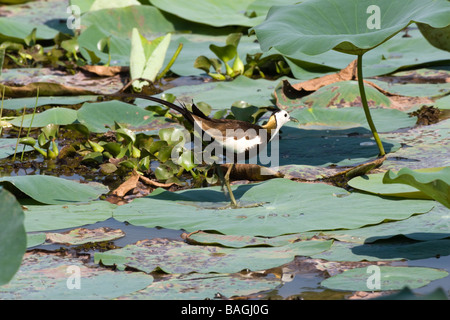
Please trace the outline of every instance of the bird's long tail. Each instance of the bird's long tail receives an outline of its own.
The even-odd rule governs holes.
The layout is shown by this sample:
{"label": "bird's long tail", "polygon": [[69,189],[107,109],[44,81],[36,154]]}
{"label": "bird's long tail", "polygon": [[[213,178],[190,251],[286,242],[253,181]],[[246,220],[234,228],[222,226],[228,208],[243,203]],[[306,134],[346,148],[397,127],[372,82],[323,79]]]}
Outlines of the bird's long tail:
{"label": "bird's long tail", "polygon": [[193,123],[194,119],[192,117],[191,113],[183,106],[181,107],[174,104],[165,100],[151,96],[149,96],[141,94],[135,94],[119,93],[116,93],[112,94],[106,94],[103,96],[117,97],[138,98],[152,101],[166,106],[178,112],[183,115],[186,119],[192,123]]}

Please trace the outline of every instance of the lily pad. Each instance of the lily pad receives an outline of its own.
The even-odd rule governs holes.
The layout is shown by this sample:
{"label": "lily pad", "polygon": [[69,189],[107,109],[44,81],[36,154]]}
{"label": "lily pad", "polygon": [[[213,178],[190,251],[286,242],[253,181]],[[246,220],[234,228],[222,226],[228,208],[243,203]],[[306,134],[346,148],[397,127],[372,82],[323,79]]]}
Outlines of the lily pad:
{"label": "lily pad", "polygon": [[191,244],[212,245],[218,245],[226,247],[235,248],[253,247],[262,246],[283,246],[297,241],[310,239],[316,233],[304,234],[298,234],[286,235],[275,237],[258,237],[234,235],[225,235],[200,231],[198,232],[194,232],[188,235],[186,240]]}
{"label": "lily pad", "polygon": [[[377,174],[372,174],[356,177],[352,179],[348,182],[349,186],[364,191],[369,192],[380,195],[386,196],[403,197],[412,198],[429,199],[433,199],[425,193],[410,185],[397,183],[389,184],[383,183],[383,178],[386,173],[379,173]],[[416,172],[435,172],[440,170],[444,168],[427,168],[425,169],[419,169],[413,170]]]}
{"label": "lily pad", "polygon": [[0,38],[2,41],[6,41],[23,42],[23,39],[30,35],[34,28],[36,28],[36,40],[48,40],[52,39],[57,35],[58,31],[49,27],[44,24],[42,24],[37,27],[23,22],[20,18],[6,17],[0,17]]}
{"label": "lily pad", "polygon": [[73,105],[81,103],[88,101],[95,101],[97,98],[97,96],[80,96],[76,97],[68,96],[59,96],[55,97],[39,97],[36,104],[36,98],[31,97],[25,98],[5,99],[3,103],[3,108],[6,109],[16,110],[25,108],[32,108],[41,106],[54,105],[58,106],[65,105]]}
{"label": "lily pad", "polygon": [[[0,159],[2,159],[8,157],[12,155],[16,152],[17,139],[11,138],[0,138]],[[25,146],[25,148],[23,149],[23,145],[17,147],[17,154],[21,154],[22,150],[26,151],[25,152],[34,150],[33,148],[29,146]]]}
{"label": "lily pad", "polygon": [[112,217],[112,213],[115,207],[117,206],[106,201],[94,201],[89,203],[61,205],[27,205],[25,211],[25,228],[27,232],[32,232],[54,230],[77,227],[94,223],[106,220]]}
{"label": "lily pad", "polygon": [[170,1],[170,2],[158,0],[150,0],[151,4],[162,10],[178,16],[184,19],[217,27],[230,26],[253,26],[263,21],[264,16],[260,16],[252,18],[245,16],[244,13],[247,8],[254,0],[235,1],[237,0],[224,1],[216,0],[199,0],[192,3],[188,3],[184,1],[178,0]]}
{"label": "lily pad", "polygon": [[[295,110],[290,114],[299,120],[299,127],[308,128],[321,128],[328,129],[337,128],[342,129],[362,127],[363,128],[369,129],[363,110],[359,107],[350,107],[346,108],[335,109],[315,108],[304,108]],[[377,109],[371,109],[371,113],[376,124],[379,132],[385,132],[394,131],[401,128],[406,128],[414,126],[418,118],[408,116],[407,114],[401,111],[393,109]]]}
{"label": "lily pad", "polygon": [[375,261],[398,260],[414,260],[432,258],[439,256],[445,256],[450,255],[450,242],[449,238],[444,240],[438,240],[426,241],[415,243],[408,243],[404,244],[394,242],[390,243],[368,244],[363,244],[347,243],[335,241],[331,249],[313,256],[312,258],[319,259],[324,259],[330,261]]}
{"label": "lily pad", "polygon": [[155,239],[141,241],[134,245],[129,245],[123,248],[94,254],[96,264],[100,262],[104,265],[116,265],[119,269],[123,269],[127,266],[149,273],[159,269],[167,273],[188,273],[192,272],[205,273],[213,272],[222,273],[235,273],[245,269],[249,269],[254,271],[267,269],[279,266],[292,260],[296,256],[307,256],[327,250],[331,245],[332,241],[301,241],[286,246],[267,248],[251,248],[235,249],[210,246],[192,246],[183,242],[163,239]]}
{"label": "lily pad", "polygon": [[450,125],[450,118],[431,125],[415,127],[406,131],[387,133],[380,133],[380,138],[400,143],[404,146],[393,154],[388,154],[386,160],[383,164],[383,168],[397,171],[405,167],[412,169],[419,169],[433,167],[443,167],[450,166],[450,157],[448,157],[449,149]]}
{"label": "lily pad", "polygon": [[413,240],[422,241],[426,241],[444,239],[450,237],[450,216],[447,208],[439,203],[435,202],[435,207],[430,211],[424,214],[419,215],[415,215],[407,219],[399,221],[392,221],[378,225],[368,226],[362,228],[350,230],[341,230],[327,231],[323,232],[324,236],[347,242],[358,243],[373,243],[379,240],[388,239],[398,236],[402,236]]}
{"label": "lily pad", "polygon": [[150,130],[161,127],[161,125],[167,122],[167,118],[157,116],[155,113],[133,105],[119,101],[105,101],[107,102],[91,103],[84,103],[82,107],[78,110],[77,114],[79,122],[84,125],[92,132],[100,133],[109,131],[115,127],[115,122],[125,125],[128,129],[146,129]]}
{"label": "lily pad", "polygon": [[[277,100],[277,104],[281,107],[289,108],[301,106],[306,106],[312,108],[339,108],[357,106],[362,106],[360,96],[358,85],[356,81],[341,81],[324,86],[313,93],[301,99],[291,98],[288,97],[284,94],[281,85],[276,90]],[[366,84],[365,87],[368,103],[370,107],[384,108],[388,108],[391,106],[390,99],[370,85]]]}
{"label": "lily pad", "polygon": [[446,277],[449,274],[445,271],[431,268],[419,267],[403,267],[375,266],[379,272],[380,280],[378,288],[373,288],[371,282],[369,289],[368,282],[372,280],[370,278],[374,272],[367,268],[358,268],[347,270],[342,273],[322,281],[321,285],[329,289],[349,291],[374,291],[399,290],[407,286],[412,289],[421,287],[426,285],[432,281]]}
{"label": "lily pad", "polygon": [[[155,7],[146,5],[135,5],[127,7],[104,9],[86,12],[81,20],[82,30],[80,37],[78,39],[80,50],[84,58],[90,62],[91,58],[87,50],[93,52],[96,56],[100,58],[102,63],[108,63],[110,54],[111,58],[110,65],[115,65],[128,66],[131,47],[131,36],[133,28],[137,28],[142,35],[147,38],[154,38],[155,35],[161,35],[175,31],[173,24],[165,18],[163,14]],[[109,53],[103,52],[98,47],[98,42],[110,37]],[[122,23],[117,24],[118,20]]]}
{"label": "lily pad", "polygon": [[86,243],[90,243],[106,241],[112,241],[120,238],[125,236],[125,234],[122,230],[118,229],[114,229],[103,227],[95,229],[77,228],[61,233],[47,233],[46,236],[47,241],[54,243],[58,243],[72,245],[78,245]]}
{"label": "lily pad", "polygon": [[234,187],[234,196],[244,204],[261,204],[257,207],[232,209],[220,209],[229,203],[220,188],[214,187],[174,192],[158,190],[148,196],[134,200],[130,203],[119,207],[114,212],[113,217],[117,220],[148,227],[162,227],[174,229],[183,229],[189,232],[200,230],[215,230],[221,233],[231,235],[276,236],[285,234],[319,230],[352,229],[368,225],[377,224],[387,220],[404,220],[412,215],[428,212],[435,202],[426,200],[388,199],[366,194],[350,193],[342,189],[322,184],[299,183],[284,179],[272,179],[265,182]]}
{"label": "lily pad", "polygon": [[19,204],[12,194],[3,188],[0,187],[0,260],[0,268],[2,271],[0,274],[0,286],[9,282],[12,278],[19,268],[24,254],[26,250],[26,244],[27,240],[23,222],[24,222],[24,216],[23,211]]}
{"label": "lily pad", "polygon": [[126,294],[143,289],[153,282],[153,277],[144,273],[136,272],[116,272],[104,269],[87,267],[77,259],[69,258],[63,258],[56,256],[46,254],[42,255],[29,255],[25,257],[19,270],[11,282],[7,285],[0,287],[0,299],[9,300],[86,300],[113,299]]}
{"label": "lily pad", "polygon": [[395,173],[391,171],[386,172],[383,178],[383,183],[387,184],[398,183],[404,184],[415,187],[432,198],[443,204],[448,208],[450,208],[450,167],[445,167],[438,170],[430,169],[428,170],[414,171],[408,168],[402,168],[399,172]]}
{"label": "lily pad", "polygon": [[29,249],[35,246],[37,246],[43,244],[46,240],[46,234],[42,232],[38,233],[28,233],[27,236],[27,249]]}
{"label": "lily pad", "polygon": [[51,176],[39,175],[28,175],[26,176],[10,176],[0,177],[0,184],[7,187],[11,187],[16,190],[19,190],[31,198],[39,202],[46,204],[65,204],[79,202],[86,202],[97,199],[101,195],[108,192],[109,190],[106,186],[100,185],[94,185],[83,184],[61,178]]}
{"label": "lily pad", "polygon": [[165,93],[172,93],[179,99],[190,103],[193,99],[197,103],[204,102],[210,105],[214,110],[229,109],[234,102],[246,101],[249,105],[261,107],[274,105],[271,100],[271,95],[276,86],[277,82],[263,79],[254,80],[244,76],[237,76],[234,80],[229,82],[209,83],[193,86],[182,86],[166,90]]}
{"label": "lily pad", "polygon": [[[369,7],[374,3],[369,0],[359,1],[353,0],[338,4],[331,0],[309,0],[296,5],[280,6],[275,6],[270,9],[265,21],[254,28],[261,45],[262,51],[267,51],[272,46],[284,54],[292,54],[298,51],[312,55],[323,53],[332,49],[351,54],[362,54],[386,41],[413,22],[422,22],[438,28],[447,26],[449,22],[447,17],[450,10],[450,6],[447,1],[418,0],[408,1],[407,3],[393,2],[388,0],[378,1],[376,5],[379,11],[378,21],[379,27],[375,23],[378,16]],[[289,37],[281,37],[280,34],[289,34]],[[369,25],[369,21],[375,26]]]}
{"label": "lily pad", "polygon": [[[74,123],[77,119],[77,111],[69,108],[63,108],[55,107],[45,111],[41,113],[36,113],[33,117],[33,114],[28,114],[23,117],[23,127],[27,128],[31,126],[32,128],[40,127],[44,127],[49,124],[62,125],[66,125]],[[9,122],[16,126],[20,126],[22,122],[22,116],[19,116]]]}
{"label": "lily pad", "polygon": [[193,274],[173,275],[171,278],[153,282],[151,285],[144,289],[121,297],[118,299],[131,300],[137,300],[141,299],[150,300],[195,300],[214,299],[219,294],[224,297],[230,298],[236,296],[243,296],[257,293],[261,291],[273,290],[281,284],[281,281],[276,279],[267,279],[247,278],[239,275],[217,274],[200,274],[197,273]]}

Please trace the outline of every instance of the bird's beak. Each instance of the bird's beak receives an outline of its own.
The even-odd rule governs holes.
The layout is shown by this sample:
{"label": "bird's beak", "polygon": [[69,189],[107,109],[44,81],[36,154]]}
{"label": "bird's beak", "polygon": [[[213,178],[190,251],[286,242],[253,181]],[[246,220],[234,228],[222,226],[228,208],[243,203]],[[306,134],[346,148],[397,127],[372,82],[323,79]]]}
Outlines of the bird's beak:
{"label": "bird's beak", "polygon": [[290,121],[297,122],[298,123],[299,122],[296,118],[290,117]]}

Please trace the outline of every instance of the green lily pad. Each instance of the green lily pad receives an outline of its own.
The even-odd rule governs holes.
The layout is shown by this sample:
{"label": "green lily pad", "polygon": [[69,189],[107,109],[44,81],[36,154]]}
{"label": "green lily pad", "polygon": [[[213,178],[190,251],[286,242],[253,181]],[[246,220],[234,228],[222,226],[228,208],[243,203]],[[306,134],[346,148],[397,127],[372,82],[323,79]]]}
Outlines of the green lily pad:
{"label": "green lily pad", "polygon": [[149,273],[158,268],[167,273],[188,273],[192,272],[205,273],[213,272],[222,273],[235,273],[245,269],[249,269],[254,271],[267,269],[279,266],[292,260],[296,256],[307,256],[327,250],[331,245],[332,241],[301,241],[286,246],[266,248],[249,248],[235,249],[210,246],[192,246],[183,242],[163,239],[155,239],[141,241],[134,245],[129,245],[123,248],[96,253],[94,257],[96,263],[100,262],[104,265],[116,265],[119,269],[123,269],[127,266]]}
{"label": "green lily pad", "polygon": [[434,84],[424,83],[418,84],[414,83],[400,84],[388,83],[384,81],[380,81],[375,79],[369,81],[379,86],[383,89],[393,94],[396,94],[404,96],[421,97],[429,97],[433,98],[442,96],[450,92],[450,83],[432,83]]}
{"label": "green lily pad", "polygon": [[154,113],[134,105],[115,100],[96,103],[84,103],[77,113],[79,122],[87,127],[92,132],[107,132],[115,127],[115,122],[125,125],[128,129],[146,129],[150,130],[156,128],[160,128],[161,125],[168,121],[166,118],[158,116]]}
{"label": "green lily pad", "polygon": [[435,207],[427,213],[419,215],[415,215],[407,219],[399,221],[392,221],[378,225],[368,226],[362,228],[349,230],[340,230],[328,231],[322,232],[325,236],[342,241],[356,243],[373,243],[379,240],[388,239],[397,236],[403,236],[409,239],[420,241],[426,241],[444,239],[450,237],[449,231],[450,229],[450,216],[447,208],[439,203],[435,202]]}
{"label": "green lily pad", "polygon": [[[225,82],[211,82],[195,85],[179,86],[165,90],[164,94],[172,94],[177,97],[177,101],[181,101],[187,103],[192,103],[193,100],[196,104],[203,102],[211,106],[213,112],[220,110],[230,109],[234,103],[246,102],[251,106],[264,107],[273,105],[271,95],[278,82],[262,79],[255,80],[244,76],[238,76],[233,81]],[[150,101],[139,101],[142,99],[137,99],[136,104],[143,106],[148,106]]]}
{"label": "green lily pad", "polygon": [[106,220],[112,217],[112,213],[115,207],[117,206],[106,201],[94,201],[88,203],[61,205],[27,205],[25,212],[25,228],[27,232],[32,232],[54,230],[77,227],[94,223]]}
{"label": "green lily pad", "polygon": [[21,18],[7,17],[0,17],[0,38],[2,41],[12,41],[22,43],[23,39],[30,35],[34,28],[36,28],[36,40],[48,40],[52,39],[57,35],[58,31],[47,26],[43,24],[38,25],[40,26],[35,26],[25,23]]}
{"label": "green lily pad", "polygon": [[426,194],[430,197],[443,204],[448,208],[450,208],[450,167],[446,167],[442,168],[432,168],[427,170],[415,171],[408,168],[402,168],[399,172],[395,173],[391,171],[386,172],[383,178],[383,183],[388,184],[394,184],[398,183],[412,186]]}
{"label": "green lily pad", "polygon": [[[90,27],[96,25],[100,30],[102,34],[117,36],[119,38],[131,40],[132,28],[137,28],[144,37],[150,37],[158,33],[166,33],[175,31],[172,23],[165,18],[163,14],[156,7],[150,6],[138,6],[134,5],[129,7],[103,9],[94,11],[86,12],[81,20],[82,28],[86,30]],[[117,21],[122,21],[118,26]]]}
{"label": "green lily pad", "polygon": [[432,258],[439,256],[445,256],[450,255],[450,242],[449,238],[444,240],[438,240],[426,241],[415,243],[401,244],[394,242],[390,243],[370,244],[360,244],[339,242],[335,241],[331,249],[313,256],[314,259],[324,259],[330,261],[375,261],[398,260],[414,260]]}
{"label": "green lily pad", "polygon": [[[87,50],[92,52],[106,64],[109,60],[109,55],[98,48],[98,43],[103,39],[110,37],[109,53],[111,57],[110,65],[115,65],[128,66],[131,48],[131,37],[133,28],[137,28],[144,37],[153,38],[156,33],[160,35],[175,31],[173,24],[165,18],[163,14],[156,8],[152,6],[138,6],[137,5],[125,7],[104,9],[86,12],[81,20],[82,28],[82,32],[78,39],[81,53],[86,60],[92,60]],[[118,20],[122,23],[117,24]]]}
{"label": "green lily pad", "polygon": [[149,275],[139,272],[116,272],[109,270],[98,268],[86,267],[80,260],[72,258],[63,258],[56,256],[46,254],[44,255],[30,255],[24,258],[23,262],[19,270],[11,282],[7,285],[0,287],[0,299],[11,300],[90,300],[113,299],[126,294],[143,289],[153,282],[153,277]]}
{"label": "green lily pad", "polygon": [[448,96],[441,98],[437,100],[436,99],[435,107],[436,107],[443,110],[446,109],[450,109],[450,95],[446,95]]}
{"label": "green lily pad", "polygon": [[151,4],[162,10],[178,16],[184,19],[217,27],[230,26],[253,26],[263,21],[264,16],[260,16],[253,18],[245,16],[244,13],[247,8],[254,0],[235,1],[205,0],[201,0],[190,3],[179,0],[170,1],[170,2],[158,0],[150,0]]}
{"label": "green lily pad", "polygon": [[297,241],[310,239],[315,233],[313,232],[308,235],[307,233],[301,234],[294,234],[275,237],[258,237],[234,235],[225,235],[213,233],[208,233],[201,231],[190,234],[187,240],[190,244],[213,245],[218,245],[226,247],[235,248],[253,247],[262,246],[283,246]]}
{"label": "green lily pad", "polygon": [[[17,140],[18,139],[10,138],[0,138],[0,159],[2,159],[10,156],[14,154],[16,150]],[[17,154],[21,154],[22,150],[26,151],[25,152],[34,150],[31,146],[27,146],[19,145],[17,148]]]}
{"label": "green lily pad", "polygon": [[38,233],[27,233],[27,249],[43,244],[46,240],[46,234],[42,232]]}
{"label": "green lily pad", "polygon": [[309,0],[296,5],[280,6],[275,6],[270,9],[265,21],[254,28],[261,45],[262,51],[267,51],[272,46],[284,54],[292,54],[298,51],[312,55],[323,53],[332,49],[351,54],[362,54],[386,41],[413,22],[422,22],[435,27],[446,27],[449,22],[447,17],[450,10],[450,6],[447,1],[415,0],[404,3],[383,0],[376,3],[379,15],[370,6],[375,4],[369,0],[359,1],[353,0],[338,4],[331,0]]}
{"label": "green lily pad", "polygon": [[53,97],[39,97],[36,104],[36,98],[31,97],[25,98],[6,99],[3,103],[3,108],[13,110],[23,110],[24,107],[28,108],[32,108],[41,106],[54,105],[58,106],[65,105],[73,105],[81,103],[88,101],[95,101],[97,98],[97,96],[61,96]]}
{"label": "green lily pad", "polygon": [[[301,106],[306,106],[312,108],[339,108],[357,106],[362,106],[360,96],[358,85],[356,81],[341,81],[324,86],[313,93],[300,99],[287,97],[283,92],[281,86],[276,89],[277,99],[277,104],[282,107],[289,108]],[[372,86],[366,84],[365,87],[369,107],[385,108],[389,108],[391,105],[389,98],[387,97]]]}
{"label": "green lily pad", "polygon": [[[349,107],[347,108],[334,109],[316,108],[304,108],[295,110],[289,114],[299,120],[299,127],[316,129],[314,128],[334,129],[336,128],[343,129],[360,127],[369,129],[362,107]],[[377,109],[379,108],[371,110],[372,117],[377,126],[379,132],[385,132],[394,131],[401,128],[406,128],[414,126],[418,118],[409,116],[405,113],[395,109]]]}
{"label": "green lily pad", "polygon": [[122,230],[118,229],[114,229],[102,227],[95,229],[77,228],[61,233],[47,233],[46,236],[47,240],[51,243],[58,243],[72,245],[79,245],[81,244],[115,240],[125,236],[125,234]]}
{"label": "green lily pad", "polygon": [[23,222],[24,222],[24,216],[23,211],[20,205],[12,194],[3,188],[0,187],[0,260],[0,268],[2,271],[0,274],[0,287],[10,281],[19,268],[24,254],[26,250],[26,244],[27,240]]}
{"label": "green lily pad", "polygon": [[263,291],[273,290],[281,284],[281,281],[276,279],[267,279],[247,278],[239,275],[217,274],[194,274],[174,275],[168,279],[153,282],[151,285],[144,289],[121,297],[118,299],[131,300],[137,300],[141,299],[150,300],[195,300],[214,299],[219,294],[224,297],[230,298],[234,296],[243,296],[257,293]]}
{"label": "green lily pad", "polygon": [[73,181],[51,176],[39,175],[28,175],[26,176],[10,176],[0,177],[0,184],[9,188],[11,187],[16,190],[19,190],[31,198],[39,202],[47,204],[65,204],[77,202],[86,202],[97,199],[101,195],[108,192],[109,190],[106,186],[100,185],[95,185],[81,184]]}
{"label": "green lily pad", "polygon": [[216,187],[188,190],[179,192],[155,191],[148,196],[134,200],[130,203],[119,207],[114,211],[113,217],[117,220],[148,227],[161,227],[173,229],[183,229],[189,232],[200,230],[215,230],[221,233],[231,235],[276,236],[285,234],[319,230],[352,229],[368,225],[377,224],[387,220],[403,220],[414,214],[428,212],[434,205],[434,201],[401,199],[393,200],[365,194],[349,193],[343,189],[322,184],[299,183],[284,179],[272,179],[265,182],[234,187],[234,194],[237,200],[245,204],[262,204],[258,207],[231,209],[220,209],[229,203],[220,188]]}
{"label": "green lily pad", "polygon": [[380,133],[380,137],[390,141],[394,141],[403,145],[401,149],[397,150],[394,154],[388,154],[386,160],[383,164],[383,168],[397,171],[405,167],[412,169],[419,169],[433,167],[443,167],[450,166],[450,161],[448,145],[448,140],[450,136],[450,118],[431,125],[416,127],[405,131],[389,133]]}
{"label": "green lily pad", "polygon": [[133,5],[141,5],[140,1],[134,0],[124,0],[126,1],[120,0],[94,0],[92,4],[89,9],[89,11],[102,10],[100,9],[118,8],[125,7]]}
{"label": "green lily pad", "polygon": [[[383,178],[386,173],[379,173],[377,174],[372,174],[356,177],[348,181],[349,186],[357,189],[376,194],[386,196],[404,197],[411,198],[429,199],[433,199],[432,197],[412,186],[411,185],[395,183],[396,184],[387,184],[383,183]],[[416,172],[434,172],[439,171],[444,168],[426,168],[424,169],[419,169],[413,170]]]}
{"label": "green lily pad", "polygon": [[374,275],[373,271],[367,268],[359,268],[351,269],[322,281],[321,285],[329,289],[349,291],[374,291],[399,290],[407,286],[412,289],[421,287],[426,285],[432,281],[446,277],[449,274],[445,271],[431,268],[419,267],[402,267],[376,266],[377,270],[379,270],[380,279],[379,288],[373,288],[370,282],[370,289],[367,282],[371,281],[370,277]]}
{"label": "green lily pad", "polygon": [[[49,124],[62,125],[66,125],[74,123],[77,119],[77,111],[69,108],[63,108],[55,107],[45,111],[41,113],[36,113],[33,117],[33,114],[28,114],[23,117],[23,122],[22,126],[25,128],[32,127],[34,128],[39,127],[44,127]],[[9,122],[16,126],[20,126],[22,122],[22,116],[19,116]]]}

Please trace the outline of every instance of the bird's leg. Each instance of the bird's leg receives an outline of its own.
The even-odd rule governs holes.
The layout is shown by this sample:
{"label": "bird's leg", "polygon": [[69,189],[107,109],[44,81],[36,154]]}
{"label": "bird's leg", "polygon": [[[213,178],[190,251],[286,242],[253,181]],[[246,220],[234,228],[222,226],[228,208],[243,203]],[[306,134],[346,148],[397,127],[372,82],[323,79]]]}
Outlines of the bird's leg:
{"label": "bird's leg", "polygon": [[234,163],[230,164],[226,173],[224,177],[226,187],[228,191],[230,198],[232,207],[235,208],[237,207],[237,203],[235,199],[234,195],[231,189],[230,182],[230,174],[234,166]]}

